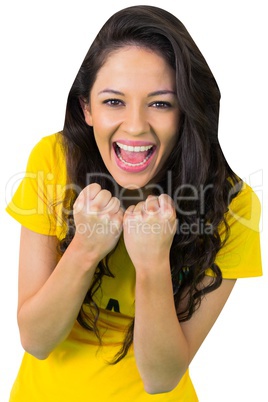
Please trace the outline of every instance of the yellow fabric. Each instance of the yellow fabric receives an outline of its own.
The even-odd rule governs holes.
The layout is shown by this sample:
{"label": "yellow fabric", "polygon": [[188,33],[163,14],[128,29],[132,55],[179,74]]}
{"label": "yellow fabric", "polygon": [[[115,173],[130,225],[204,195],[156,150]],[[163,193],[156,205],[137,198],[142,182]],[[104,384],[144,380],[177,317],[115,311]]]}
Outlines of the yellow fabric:
{"label": "yellow fabric", "polygon": [[41,234],[55,235],[61,238],[64,234],[61,219],[61,200],[66,188],[66,173],[65,160],[61,140],[61,135],[57,133],[53,135],[45,137],[34,147],[29,157],[25,175],[13,197],[6,209],[8,213],[24,226]]}
{"label": "yellow fabric", "polygon": [[[222,271],[223,278],[228,279],[262,276],[262,270],[260,244],[259,224],[261,209],[259,200],[251,187],[244,183],[241,191],[237,197],[233,199],[229,206],[228,212],[226,215],[227,222],[230,228],[230,232],[226,242],[218,253],[215,261]],[[225,237],[225,228],[223,224],[219,227],[219,234],[223,240]],[[213,275],[211,270],[207,270],[207,275]]]}
{"label": "yellow fabric", "polygon": [[[126,329],[133,319],[134,313],[135,270],[127,253],[122,237],[109,260],[109,266],[115,278],[104,276],[101,289],[95,294],[95,301],[100,308],[99,328],[103,343],[101,347],[94,333],[84,329],[76,322],[68,338],[57,347],[46,360],[41,361],[25,353],[17,378],[12,389],[10,402],[87,402],[91,401],[128,402],[144,402],[149,401],[162,402],[194,402],[198,401],[188,370],[177,387],[171,392],[166,394],[148,395],[144,390],[135,362],[133,348],[126,357],[115,366],[108,363],[120,348]],[[23,225],[32,230],[43,234],[52,235],[62,238],[64,231],[60,217],[61,205],[60,201],[65,190],[66,176],[65,163],[60,134],[55,134],[42,139],[33,150],[30,156],[25,177],[7,208],[8,212]],[[225,278],[234,278],[261,275],[261,271],[258,224],[260,210],[258,201],[250,187],[246,186],[232,202],[229,209],[228,220],[231,230],[229,238],[217,257],[217,262],[221,268]],[[224,226],[221,231],[224,237]],[[208,270],[207,275],[213,274]]]}

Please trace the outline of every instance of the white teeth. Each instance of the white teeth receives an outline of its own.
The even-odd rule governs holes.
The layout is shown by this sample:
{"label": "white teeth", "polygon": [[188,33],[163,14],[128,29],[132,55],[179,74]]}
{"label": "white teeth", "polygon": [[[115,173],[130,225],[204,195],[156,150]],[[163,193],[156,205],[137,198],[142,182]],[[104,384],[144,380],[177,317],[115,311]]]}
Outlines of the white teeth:
{"label": "white teeth", "polygon": [[126,145],[118,142],[116,142],[116,145],[120,148],[126,151],[133,152],[142,152],[147,151],[153,147],[153,145],[143,146],[134,146],[136,147]]}

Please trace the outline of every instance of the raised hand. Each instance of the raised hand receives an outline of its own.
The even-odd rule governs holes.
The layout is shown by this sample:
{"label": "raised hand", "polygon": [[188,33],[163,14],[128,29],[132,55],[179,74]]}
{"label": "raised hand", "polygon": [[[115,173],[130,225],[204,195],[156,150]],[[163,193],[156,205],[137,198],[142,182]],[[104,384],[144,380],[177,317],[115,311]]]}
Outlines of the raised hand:
{"label": "raised hand", "polygon": [[102,189],[100,185],[96,183],[93,183],[84,188],[75,202],[73,210],[75,223],[76,227],[76,231],[74,239],[80,243],[81,247],[85,247],[90,252],[91,252],[95,259],[99,261],[109,253],[115,246],[122,231],[123,211],[120,205],[120,201],[107,190]]}
{"label": "raised hand", "polygon": [[150,269],[159,263],[159,261],[169,257],[170,248],[176,231],[177,225],[176,214],[172,199],[167,194],[163,194],[158,197],[150,196],[143,202],[138,203],[136,206],[131,206],[125,211],[123,225],[124,240],[127,250],[136,270],[143,269]]}

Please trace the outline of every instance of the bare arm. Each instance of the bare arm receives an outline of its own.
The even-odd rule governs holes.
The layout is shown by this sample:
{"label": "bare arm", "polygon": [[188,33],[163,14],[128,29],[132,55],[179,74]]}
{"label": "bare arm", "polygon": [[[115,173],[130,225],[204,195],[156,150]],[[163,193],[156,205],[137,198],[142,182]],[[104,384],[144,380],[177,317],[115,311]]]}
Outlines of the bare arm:
{"label": "bare arm", "polygon": [[[57,241],[56,237],[41,235],[22,227],[21,236],[19,282],[18,321],[22,344],[26,351],[41,359],[46,358],[53,349],[63,340],[67,337],[76,319],[84,298],[90,286],[97,264],[115,245],[119,236],[122,217],[122,212],[119,207],[119,201],[112,198],[110,192],[101,190],[99,185],[89,185],[79,197],[75,207],[75,217],[78,231],[60,261],[56,252]],[[95,232],[96,224],[106,225],[111,219],[118,228],[117,236],[113,232],[110,236],[100,235]],[[79,225],[83,222],[83,230],[79,233]],[[105,214],[101,213],[105,208]],[[87,231],[84,230],[87,223]]]}
{"label": "bare arm", "polygon": [[[138,368],[146,391],[151,394],[169,392],[177,385],[187,369],[195,354],[216,320],[228,297],[236,281],[225,280],[219,289],[207,295],[203,300],[201,306],[189,321],[184,323],[179,323],[174,303],[172,283],[170,272],[169,253],[176,226],[174,225],[176,215],[168,196],[162,195],[158,200],[152,197],[134,207],[130,207],[124,219],[124,235],[126,246],[136,270],[135,326],[134,331],[134,349]],[[205,286],[210,279],[206,277],[200,286]]]}
{"label": "bare arm", "polygon": [[21,234],[19,281],[18,320],[22,344],[25,350],[41,359],[46,358],[53,348],[60,342],[67,337],[73,325],[91,281],[96,265],[96,261],[92,260],[73,241],[58,264],[56,251],[57,239],[53,237],[41,235],[22,227]]}
{"label": "bare arm", "polygon": [[[177,385],[191,362],[194,356],[212,327],[221,311],[234,285],[235,280],[224,280],[220,288],[206,296],[203,300],[200,307],[189,321],[183,323],[179,323],[174,306],[173,295],[170,276],[166,275],[162,275],[156,280],[152,278],[145,277],[137,281],[136,296],[136,304],[134,342],[135,353],[139,369],[144,382],[145,389],[150,393],[161,393],[170,391]],[[207,277],[202,284],[207,283],[212,279]]]}

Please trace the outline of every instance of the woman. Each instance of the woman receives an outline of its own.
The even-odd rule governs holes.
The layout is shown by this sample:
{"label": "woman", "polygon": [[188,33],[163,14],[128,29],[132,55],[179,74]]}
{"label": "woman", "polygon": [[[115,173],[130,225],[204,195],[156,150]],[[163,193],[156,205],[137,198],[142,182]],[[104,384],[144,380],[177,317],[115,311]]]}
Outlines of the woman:
{"label": "woman", "polygon": [[18,318],[22,344],[26,352],[9,401],[88,401],[92,399],[115,401],[198,401],[189,376],[188,366],[219,315],[238,277],[261,276],[258,224],[259,203],[251,188],[243,183],[230,168],[221,150],[217,136],[220,93],[214,78],[203,57],[185,28],[173,15],[159,8],[148,6],[136,6],[119,11],[106,22],[87,53],[69,94],[63,131],[43,138],[30,154],[26,177],[6,210],[22,224],[20,259]]}

